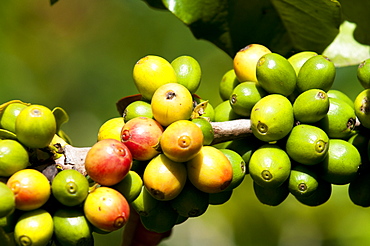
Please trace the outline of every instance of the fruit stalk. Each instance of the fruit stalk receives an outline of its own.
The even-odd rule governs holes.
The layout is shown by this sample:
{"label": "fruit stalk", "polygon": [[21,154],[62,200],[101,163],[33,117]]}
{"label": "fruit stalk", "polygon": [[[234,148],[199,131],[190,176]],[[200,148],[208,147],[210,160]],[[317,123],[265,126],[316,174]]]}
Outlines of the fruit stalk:
{"label": "fruit stalk", "polygon": [[239,138],[251,136],[252,132],[251,127],[251,123],[249,119],[239,119],[235,120],[222,122],[211,122],[212,127],[214,131],[214,139],[211,145],[231,140]]}

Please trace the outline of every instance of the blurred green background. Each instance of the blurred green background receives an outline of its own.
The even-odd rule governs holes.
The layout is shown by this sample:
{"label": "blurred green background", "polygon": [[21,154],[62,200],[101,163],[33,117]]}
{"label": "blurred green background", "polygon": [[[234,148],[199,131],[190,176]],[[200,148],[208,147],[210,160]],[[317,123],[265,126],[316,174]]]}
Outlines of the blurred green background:
{"label": "blurred green background", "polygon": [[[91,146],[96,140],[98,130],[103,121],[119,115],[114,104],[122,97],[137,93],[132,77],[132,69],[137,60],[148,54],[160,55],[170,61],[181,55],[191,55],[199,61],[203,71],[203,79],[197,94],[206,99],[214,106],[221,102],[218,92],[218,84],[223,74],[232,68],[232,59],[212,44],[205,41],[195,39],[185,25],[168,12],[150,9],[144,2],[136,0],[61,0],[52,7],[47,0],[25,0],[21,1],[1,0],[0,8],[0,102],[16,99],[37,104],[42,104],[51,108],[60,106],[68,112],[71,120],[62,127],[71,138],[75,146]],[[271,207],[260,204],[253,193],[251,178],[248,175],[242,185],[236,189],[230,201],[223,205],[210,207],[206,213],[198,218],[193,218],[180,225],[176,226],[170,238],[160,245],[197,245],[251,245],[308,246],[337,245],[341,246],[370,245],[370,210],[352,205],[347,193],[348,186],[334,186],[332,197],[326,204],[313,208],[302,205],[291,196],[282,204],[277,207]],[[356,78],[356,67],[339,68],[333,89],[341,89],[353,99],[362,90]],[[120,246],[122,229],[109,235],[96,235],[96,245]]]}

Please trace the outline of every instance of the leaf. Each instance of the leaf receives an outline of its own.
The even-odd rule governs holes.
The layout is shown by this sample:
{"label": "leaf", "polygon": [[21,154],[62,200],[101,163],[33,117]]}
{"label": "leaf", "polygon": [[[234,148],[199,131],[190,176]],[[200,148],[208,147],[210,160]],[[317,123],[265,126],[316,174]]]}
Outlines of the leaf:
{"label": "leaf", "polygon": [[52,5],[56,3],[57,2],[59,1],[57,0],[50,0],[50,5]]}
{"label": "leaf", "polygon": [[342,6],[344,18],[350,22],[354,23],[358,26],[354,32],[354,37],[359,43],[370,45],[370,27],[369,29],[370,17],[369,13],[370,5],[370,0],[341,0],[340,2]]}
{"label": "leaf", "polygon": [[339,27],[342,21],[341,8],[338,1],[330,0],[312,0],[308,1],[296,0],[271,0],[279,14],[291,40],[294,50],[311,50],[320,53],[332,42],[339,32]]}
{"label": "leaf", "polygon": [[4,129],[0,129],[0,139],[10,139],[17,140],[17,138],[16,134],[10,131]]}
{"label": "leaf", "polygon": [[[163,0],[163,5],[185,24],[189,27],[196,38],[210,41],[230,55],[232,57],[242,48],[249,44],[256,43],[263,44],[273,51],[286,56],[290,55],[294,52],[306,50],[311,50],[320,53],[328,46],[337,35],[341,21],[341,7],[337,0],[312,0],[308,1],[296,0],[252,0],[248,1],[238,0],[199,0],[195,1],[185,0]],[[149,0],[145,0],[150,6],[159,5],[161,1]]]}
{"label": "leaf", "polygon": [[202,116],[205,112],[206,108],[208,104],[208,100],[206,101],[201,102],[194,107],[191,117],[191,119],[194,119]]}
{"label": "leaf", "polygon": [[57,128],[57,133],[60,129],[62,124],[63,124],[69,121],[69,117],[65,110],[60,107],[55,107],[52,111],[56,120]]}
{"label": "leaf", "polygon": [[143,1],[145,2],[150,6],[154,8],[161,9],[166,9],[166,8],[161,0],[147,0]]}
{"label": "leaf", "polygon": [[332,60],[337,67],[356,65],[369,58],[370,58],[370,46],[361,44],[357,42],[354,38],[353,33],[356,28],[356,24],[346,21],[341,25],[341,26],[339,35],[335,39],[326,49],[323,54]]}
{"label": "leaf", "polygon": [[6,108],[9,105],[13,103],[19,103],[23,104],[27,106],[31,105],[30,103],[26,103],[20,100],[11,100],[9,101],[4,103],[0,105],[0,116],[1,116],[3,112]]}
{"label": "leaf", "polygon": [[122,98],[116,103],[116,107],[118,111],[121,116],[123,115],[124,111],[129,104],[135,101],[137,101],[142,100],[142,96],[139,94],[133,94],[135,95],[130,95]]}

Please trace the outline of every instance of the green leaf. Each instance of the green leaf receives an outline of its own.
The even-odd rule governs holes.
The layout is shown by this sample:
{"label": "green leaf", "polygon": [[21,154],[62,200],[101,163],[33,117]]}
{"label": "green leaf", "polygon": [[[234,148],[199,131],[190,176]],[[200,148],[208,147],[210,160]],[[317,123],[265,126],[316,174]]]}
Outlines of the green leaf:
{"label": "green leaf", "polygon": [[62,124],[63,124],[69,121],[69,117],[65,110],[63,108],[59,107],[55,107],[52,111],[56,120],[57,128],[57,133],[60,129]]}
{"label": "green leaf", "polygon": [[345,21],[341,26],[339,35],[335,39],[326,49],[323,54],[331,59],[337,67],[356,65],[369,58],[370,58],[370,46],[361,44],[357,42],[354,38],[353,34],[356,29],[356,24],[349,22]]}
{"label": "green leaf", "polygon": [[56,3],[57,2],[59,1],[57,0],[50,0],[50,5],[52,5]]}
{"label": "green leaf", "polygon": [[144,0],[144,2],[145,2],[151,7],[161,9],[166,9],[166,8],[162,2],[161,0]]}
{"label": "green leaf", "polygon": [[[257,43],[265,45],[271,50],[286,56],[290,55],[294,52],[306,50],[311,50],[320,53],[326,48],[337,35],[341,21],[341,7],[337,0],[312,0],[308,1],[296,0],[252,0],[248,1],[238,0],[163,0],[163,5],[185,24],[189,27],[196,38],[210,41],[226,52],[232,57],[242,48],[251,43]],[[147,0],[146,2],[151,6],[159,6],[161,1]]]}
{"label": "green leaf", "polygon": [[0,139],[10,139],[17,140],[17,138],[16,134],[10,131],[4,129],[0,129]]}
{"label": "green leaf", "polygon": [[340,0],[342,7],[343,11],[343,15],[345,19],[356,24],[358,26],[354,32],[354,37],[359,43],[370,45],[370,28],[369,30],[370,17],[369,13],[370,7],[370,0]]}
{"label": "green leaf", "polygon": [[332,42],[339,32],[339,27],[342,21],[341,14],[341,8],[338,1],[330,0],[312,0],[308,1],[296,0],[271,0],[273,4],[278,12],[287,31],[291,42],[293,45],[294,50],[311,50],[320,53]]}

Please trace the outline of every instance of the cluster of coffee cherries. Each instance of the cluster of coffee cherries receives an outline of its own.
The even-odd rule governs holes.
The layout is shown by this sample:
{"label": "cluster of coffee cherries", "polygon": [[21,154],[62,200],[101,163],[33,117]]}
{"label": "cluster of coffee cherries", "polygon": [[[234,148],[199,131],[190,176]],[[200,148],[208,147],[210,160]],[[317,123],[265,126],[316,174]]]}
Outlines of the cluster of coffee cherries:
{"label": "cluster of coffee cherries", "polygon": [[213,146],[214,132],[211,123],[214,117],[213,107],[206,101],[195,94],[201,82],[201,69],[199,63],[191,56],[180,56],[170,62],[162,57],[149,55],[142,58],[133,66],[133,78],[139,94],[122,98],[117,104],[122,117],[113,118],[104,123],[99,132],[99,138],[113,138],[107,133],[115,121],[119,122],[115,135],[129,150],[132,155],[133,163],[129,172],[132,176],[128,182],[122,181],[127,185],[112,185],[125,194],[134,213],[139,216],[140,222],[147,230],[158,233],[168,233],[176,225],[182,223],[191,217],[196,217],[205,213],[209,205],[221,204],[227,201],[235,188],[239,186],[245,176],[246,168],[243,158],[233,150],[217,148]]}
{"label": "cluster of coffee cherries", "polygon": [[[102,187],[88,177],[83,168],[79,170],[56,164],[56,160],[64,157],[63,148],[70,143],[68,136],[61,129],[61,125],[68,121],[68,116],[62,108],[58,107],[51,110],[47,106],[25,103],[19,100],[12,100],[1,105],[0,132],[0,237],[1,245],[8,246],[17,245],[22,246],[55,245],[93,245],[93,232],[100,233],[105,233],[116,230],[125,225],[129,217],[129,206],[125,198],[122,194],[110,187]],[[127,156],[120,155],[123,159],[120,164],[129,170],[132,160],[131,155],[127,151]],[[113,199],[115,204],[110,203]]]}
{"label": "cluster of coffee cherries", "polygon": [[255,194],[261,203],[273,206],[279,205],[291,194],[300,202],[309,206],[317,206],[323,204],[331,197],[332,185],[348,185],[348,194],[354,204],[365,207],[370,206],[369,183],[369,129],[370,125],[369,102],[370,93],[369,60],[365,60],[358,66],[357,77],[364,90],[358,93],[354,101],[341,91],[332,89],[337,69],[328,57],[309,51],[299,52],[287,58],[271,51],[263,45],[251,44],[240,50],[233,59],[233,68],[225,73],[219,85],[220,96],[224,101],[215,108],[216,121],[226,121],[246,118],[250,124],[252,136],[239,140],[230,141],[221,145],[225,148],[231,148],[243,156],[254,187]]}
{"label": "cluster of coffee cherries", "polygon": [[[103,123],[98,131],[96,143],[85,151],[65,152],[71,142],[60,126],[68,120],[66,112],[58,107],[51,110],[44,106],[25,103],[15,100],[0,105],[0,178],[0,240],[7,245],[47,245],[51,243],[58,245],[93,245],[93,233],[108,233],[126,226],[124,237],[128,236],[129,245],[155,245],[170,235],[172,228],[192,217],[199,217],[211,206],[226,203],[248,174],[252,180],[256,197],[261,203],[272,206],[280,205],[291,193],[299,202],[309,206],[320,206],[330,198],[333,185],[348,185],[348,194],[355,205],[370,207],[369,135],[370,121],[370,61],[365,61],[358,66],[357,77],[364,89],[353,102],[344,92],[332,89],[337,70],[329,58],[311,51],[300,52],[288,58],[272,52],[264,45],[252,44],[240,50],[233,59],[233,68],[225,73],[219,84],[219,92],[223,101],[215,107],[196,94],[202,80],[200,64],[191,56],[179,56],[170,62],[160,56],[149,55],[139,59],[133,68],[133,80],[139,94],[123,97],[116,105],[120,115]],[[234,122],[239,122],[240,135],[229,132]],[[233,139],[220,141],[222,135],[233,135]],[[81,163],[74,165],[68,162],[78,159]]]}

